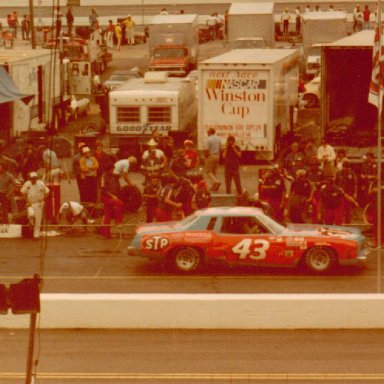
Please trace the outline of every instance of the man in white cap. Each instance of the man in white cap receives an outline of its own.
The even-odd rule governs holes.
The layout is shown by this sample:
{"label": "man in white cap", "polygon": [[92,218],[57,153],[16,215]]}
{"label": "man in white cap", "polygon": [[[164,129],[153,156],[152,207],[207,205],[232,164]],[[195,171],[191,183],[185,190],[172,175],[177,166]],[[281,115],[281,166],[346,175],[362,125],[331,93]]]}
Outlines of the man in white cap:
{"label": "man in white cap", "polygon": [[129,176],[129,172],[132,166],[136,165],[137,163],[137,159],[133,156],[131,156],[126,159],[122,159],[115,162],[114,166],[113,175],[120,180],[120,184],[128,184],[129,186],[133,186],[133,184],[130,179]]}
{"label": "man in white cap", "polygon": [[42,180],[38,180],[38,176],[36,172],[31,172],[29,176],[30,179],[24,183],[20,191],[25,198],[27,202],[28,217],[31,225],[33,225],[33,235],[34,239],[38,239],[40,235],[40,227],[43,215],[44,205],[44,201],[49,194],[49,190]]}

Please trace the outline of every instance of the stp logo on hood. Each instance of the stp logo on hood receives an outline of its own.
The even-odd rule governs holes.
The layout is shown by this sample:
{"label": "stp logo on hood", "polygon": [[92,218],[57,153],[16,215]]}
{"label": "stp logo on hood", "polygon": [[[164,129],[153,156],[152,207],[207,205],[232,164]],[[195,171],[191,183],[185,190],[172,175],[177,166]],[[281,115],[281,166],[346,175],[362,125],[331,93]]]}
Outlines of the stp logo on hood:
{"label": "stp logo on hood", "polygon": [[145,250],[156,251],[161,251],[168,247],[168,246],[170,242],[168,238],[164,236],[159,235],[155,235],[148,238],[144,240],[143,245],[143,246]]}

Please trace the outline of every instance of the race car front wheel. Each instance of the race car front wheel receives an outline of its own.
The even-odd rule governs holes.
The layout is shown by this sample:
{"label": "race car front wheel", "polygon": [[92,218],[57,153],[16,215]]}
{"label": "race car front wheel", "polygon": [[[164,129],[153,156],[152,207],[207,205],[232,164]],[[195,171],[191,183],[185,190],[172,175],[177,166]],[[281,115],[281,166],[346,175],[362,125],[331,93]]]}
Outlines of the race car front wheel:
{"label": "race car front wheel", "polygon": [[175,251],[173,258],[174,266],[178,271],[185,273],[193,272],[200,266],[201,262],[201,255],[198,250],[190,247],[185,247],[179,249]]}
{"label": "race car front wheel", "polygon": [[318,274],[325,273],[331,270],[334,266],[335,262],[335,258],[332,251],[330,249],[323,247],[314,247],[307,252],[305,256],[305,263],[307,267],[310,271]]}

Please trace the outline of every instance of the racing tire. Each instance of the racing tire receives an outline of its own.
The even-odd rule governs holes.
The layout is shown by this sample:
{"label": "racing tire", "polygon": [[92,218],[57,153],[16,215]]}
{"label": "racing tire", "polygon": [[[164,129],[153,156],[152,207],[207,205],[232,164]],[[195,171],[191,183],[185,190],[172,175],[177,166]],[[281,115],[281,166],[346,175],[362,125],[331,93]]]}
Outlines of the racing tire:
{"label": "racing tire", "polygon": [[329,248],[323,247],[316,247],[309,249],[305,256],[305,265],[309,271],[318,274],[323,274],[328,272],[334,268],[336,263],[336,259],[334,253]]}
{"label": "racing tire", "polygon": [[200,253],[197,249],[190,247],[184,247],[176,250],[173,254],[172,263],[173,261],[173,267],[178,271],[184,273],[191,273],[197,270],[201,265],[202,261],[202,257]]}
{"label": "racing tire", "polygon": [[312,108],[316,107],[319,103],[318,99],[316,96],[316,95],[308,93],[303,96],[303,100],[305,103],[305,107],[308,108]]}

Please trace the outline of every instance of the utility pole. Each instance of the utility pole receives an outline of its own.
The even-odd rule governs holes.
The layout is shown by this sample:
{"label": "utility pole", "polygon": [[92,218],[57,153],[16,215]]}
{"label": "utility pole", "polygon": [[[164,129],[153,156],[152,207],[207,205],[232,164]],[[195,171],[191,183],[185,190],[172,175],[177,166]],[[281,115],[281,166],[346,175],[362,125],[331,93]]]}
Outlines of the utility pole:
{"label": "utility pole", "polygon": [[36,38],[35,34],[34,17],[34,7],[33,0],[29,0],[29,11],[30,19],[31,37],[31,45],[32,49],[36,49]]}

